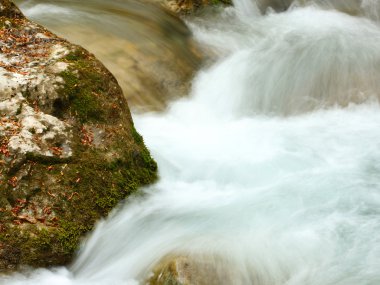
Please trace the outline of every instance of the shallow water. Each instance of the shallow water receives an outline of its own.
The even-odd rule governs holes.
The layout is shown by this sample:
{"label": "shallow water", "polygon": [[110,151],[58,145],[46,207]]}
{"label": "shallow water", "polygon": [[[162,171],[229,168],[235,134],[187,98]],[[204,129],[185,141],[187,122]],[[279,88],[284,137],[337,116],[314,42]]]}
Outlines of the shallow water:
{"label": "shallow water", "polygon": [[18,0],[17,2],[25,15],[29,18],[43,25],[60,36],[66,38],[73,43],[79,44],[91,52],[114,74],[123,90],[131,107],[135,109],[164,109],[168,100],[184,95],[187,90],[187,84],[199,66],[200,60],[195,44],[192,40],[190,31],[183,22],[150,1],[144,2],[136,0],[121,1],[117,0],[108,1],[94,0],[79,1],[75,0]]}
{"label": "shallow water", "polygon": [[131,199],[108,219],[101,222],[83,246],[76,261],[68,269],[42,270],[1,280],[1,284],[143,284],[155,264],[169,254],[187,255],[214,261],[216,266],[225,269],[222,275],[213,277],[219,284],[292,285],[375,285],[380,284],[380,160],[379,59],[380,26],[365,16],[349,16],[324,6],[293,6],[288,12],[262,15],[257,8],[250,11],[228,8],[209,18],[199,18],[189,22],[197,40],[220,51],[220,58],[213,66],[200,72],[194,81],[190,97],[174,102],[166,113],[147,113],[134,116],[135,123],[159,165],[161,180],[146,190],[146,196]]}

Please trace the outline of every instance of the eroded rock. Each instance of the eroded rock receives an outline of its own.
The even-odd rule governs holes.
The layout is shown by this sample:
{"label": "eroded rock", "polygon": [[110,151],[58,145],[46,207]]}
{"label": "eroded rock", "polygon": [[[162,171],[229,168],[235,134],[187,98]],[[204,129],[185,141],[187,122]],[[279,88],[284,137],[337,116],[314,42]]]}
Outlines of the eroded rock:
{"label": "eroded rock", "polygon": [[185,255],[169,255],[163,258],[155,267],[151,276],[148,281],[148,285],[223,285],[234,284],[238,279],[234,279],[237,272],[234,272],[234,266],[225,259],[218,255],[209,254],[205,254],[193,255],[189,256]]}
{"label": "eroded rock", "polygon": [[9,0],[0,0],[0,214],[0,271],[12,270],[24,266],[47,266],[62,265],[69,262],[82,236],[91,229],[99,218],[108,214],[117,203],[143,185],[153,182],[156,177],[156,165],[145,146],[142,138],[134,128],[127,103],[113,75],[92,55],[80,47],[72,44],[23,17],[22,13]]}
{"label": "eroded rock", "polygon": [[154,0],[160,2],[165,8],[173,12],[174,13],[182,15],[193,13],[204,7],[215,5],[230,5],[232,4],[232,0]]}

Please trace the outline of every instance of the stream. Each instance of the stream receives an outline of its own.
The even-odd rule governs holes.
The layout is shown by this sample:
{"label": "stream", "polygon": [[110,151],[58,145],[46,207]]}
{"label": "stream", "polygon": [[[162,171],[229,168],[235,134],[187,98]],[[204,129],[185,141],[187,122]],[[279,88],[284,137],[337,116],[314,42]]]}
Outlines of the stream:
{"label": "stream", "polygon": [[[155,265],[166,256],[187,256],[192,260],[203,261],[215,268],[203,284],[304,285],[380,285],[380,24],[378,20],[379,4],[375,1],[301,1],[287,4],[282,0],[284,7],[273,9],[267,7],[271,1],[236,0],[233,7],[215,9],[185,21],[199,44],[213,50],[216,55],[214,62],[197,72],[188,96],[172,101],[166,111],[134,113],[134,122],[159,166],[160,178],[157,183],[143,190],[147,194],[129,199],[108,218],[100,222],[83,244],[73,264],[66,268],[39,269],[26,274],[15,274],[9,277],[0,277],[0,284],[82,285],[93,284],[145,284]],[[21,6],[27,15],[34,15],[27,6]],[[47,9],[59,9],[52,0]]]}

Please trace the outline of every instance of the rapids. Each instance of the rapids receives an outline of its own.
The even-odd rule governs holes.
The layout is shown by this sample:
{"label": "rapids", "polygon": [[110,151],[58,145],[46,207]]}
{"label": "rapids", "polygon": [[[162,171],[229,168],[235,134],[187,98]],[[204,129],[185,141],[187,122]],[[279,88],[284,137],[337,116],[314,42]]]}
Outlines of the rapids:
{"label": "rapids", "polygon": [[[172,103],[166,112],[134,114],[135,123],[159,165],[160,179],[156,184],[144,190],[145,195],[134,197],[121,206],[106,220],[99,222],[95,230],[84,243],[74,263],[69,268],[44,269],[0,278],[0,284],[82,285],[91,284],[144,284],[154,265],[169,253],[216,260],[214,265],[223,269],[223,276],[212,276],[217,282],[212,284],[297,285],[380,285],[380,105],[380,27],[377,21],[375,3],[352,1],[350,16],[334,2],[326,6],[327,1],[305,1],[294,3],[284,12],[275,12],[248,0],[236,0],[235,6],[187,21],[196,39],[203,45],[213,48],[220,56],[212,65],[200,71],[194,80],[191,95]],[[367,9],[369,4],[373,5],[370,14]]]}

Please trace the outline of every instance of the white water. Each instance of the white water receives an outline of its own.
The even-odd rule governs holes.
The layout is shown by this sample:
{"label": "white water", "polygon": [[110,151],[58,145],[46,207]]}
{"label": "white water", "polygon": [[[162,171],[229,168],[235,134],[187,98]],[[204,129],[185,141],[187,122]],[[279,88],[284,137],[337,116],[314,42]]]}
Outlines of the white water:
{"label": "white water", "polygon": [[130,201],[109,219],[100,223],[85,245],[70,269],[38,270],[27,276],[20,275],[0,280],[0,284],[54,284],[58,285],[111,284],[142,284],[154,264],[167,254],[175,253],[216,258],[215,265],[223,268],[226,275],[218,284],[293,285],[379,285],[380,280],[380,111],[378,102],[380,78],[380,27],[363,16],[352,17],[335,11],[311,7],[294,7],[285,13],[260,16],[258,10],[243,13],[229,8],[210,21],[198,20],[190,24],[199,40],[219,50],[222,55],[218,62],[197,76],[190,98],[175,102],[166,114],[146,114],[135,116],[135,122],[159,165],[161,178],[157,184],[146,190],[147,195]]}

